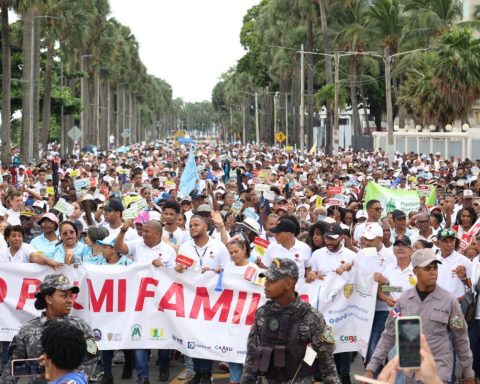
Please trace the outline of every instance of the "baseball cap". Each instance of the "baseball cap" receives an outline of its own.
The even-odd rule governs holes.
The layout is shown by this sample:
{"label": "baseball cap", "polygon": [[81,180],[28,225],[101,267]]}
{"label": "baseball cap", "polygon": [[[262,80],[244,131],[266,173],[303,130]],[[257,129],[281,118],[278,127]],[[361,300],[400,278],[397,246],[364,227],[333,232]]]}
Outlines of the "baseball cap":
{"label": "baseball cap", "polygon": [[58,226],[59,225],[59,221],[57,217],[52,213],[45,213],[41,218],[39,221],[39,225],[43,220],[47,219],[53,222]]}
{"label": "baseball cap", "polygon": [[96,243],[100,245],[114,247],[115,241],[115,239],[112,239],[108,240],[107,238],[103,240],[97,240]]}
{"label": "baseball cap", "polygon": [[362,237],[366,238],[368,240],[372,240],[378,237],[383,237],[383,230],[381,226],[379,224],[375,223],[368,223],[366,226],[365,230],[362,235]]}
{"label": "baseball cap", "polygon": [[206,198],[206,195],[203,193],[197,191],[193,191],[191,195],[191,199],[193,200],[201,198]]}
{"label": "baseball cap", "polygon": [[474,196],[473,191],[471,190],[464,190],[463,193],[463,198],[467,197],[468,198],[473,198]]}
{"label": "baseball cap", "polygon": [[397,245],[402,244],[404,245],[411,246],[411,241],[409,237],[404,235],[402,235],[395,237],[395,239],[393,245]]}
{"label": "baseball cap", "polygon": [[192,199],[190,196],[183,196],[185,197],[181,198],[181,202],[180,200],[181,203],[186,202],[187,202],[191,203]]}
{"label": "baseball cap", "polygon": [[294,222],[288,219],[281,219],[283,220],[279,220],[276,226],[270,230],[270,232],[275,233],[287,232],[291,233],[296,234],[297,230],[297,228]]}
{"label": "baseball cap", "polygon": [[240,224],[242,225],[253,232],[258,235],[260,235],[260,230],[261,230],[260,226],[257,221],[250,217],[246,217]]}
{"label": "baseball cap", "polygon": [[425,267],[432,263],[432,262],[436,262],[438,264],[442,264],[442,262],[438,260],[437,259],[434,253],[431,249],[426,248],[418,250],[414,252],[411,258],[412,268],[419,267]]}
{"label": "baseball cap", "polygon": [[291,278],[298,281],[299,272],[296,264],[293,260],[285,258],[274,258],[271,264],[265,272],[259,274],[259,277],[265,277],[269,280],[274,281],[280,280],[286,278]]}
{"label": "baseball cap", "polygon": [[211,213],[212,209],[210,205],[208,204],[201,204],[197,207],[196,212],[197,213]]}
{"label": "baseball cap", "polygon": [[439,231],[437,236],[439,240],[442,240],[448,237],[458,238],[456,232],[452,229],[443,229]]}
{"label": "baseball cap", "polygon": [[79,292],[79,288],[75,285],[71,284],[67,276],[63,274],[50,274],[45,277],[39,288],[39,292],[42,292],[50,288],[54,288],[58,290],[65,291],[71,291],[75,294]]}
{"label": "baseball cap", "polygon": [[124,209],[123,205],[121,201],[117,199],[110,199],[107,205],[104,206],[104,210],[108,211],[112,211],[123,212]]}
{"label": "baseball cap", "polygon": [[277,203],[284,201],[286,201],[286,198],[282,195],[276,195],[274,199],[274,202]]}
{"label": "baseball cap", "polygon": [[406,214],[402,210],[396,209],[392,212],[392,216],[394,220],[406,218]]}
{"label": "baseball cap", "polygon": [[334,238],[332,239],[337,239],[342,233],[342,228],[336,223],[331,223],[326,226],[325,232],[324,236],[327,237]]}
{"label": "baseball cap", "polygon": [[364,210],[358,210],[356,214],[356,219],[360,219],[363,218],[367,219],[368,217],[368,215],[366,211]]}
{"label": "baseball cap", "polygon": [[20,218],[21,216],[28,217],[34,217],[35,215],[35,213],[33,209],[29,208],[23,208],[20,213]]}

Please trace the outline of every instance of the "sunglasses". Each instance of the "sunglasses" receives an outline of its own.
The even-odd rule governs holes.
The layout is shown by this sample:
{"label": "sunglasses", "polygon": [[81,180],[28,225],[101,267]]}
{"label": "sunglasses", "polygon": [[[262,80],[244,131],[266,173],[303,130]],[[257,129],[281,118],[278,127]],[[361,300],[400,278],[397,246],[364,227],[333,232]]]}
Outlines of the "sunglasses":
{"label": "sunglasses", "polygon": [[61,235],[63,236],[68,235],[75,234],[75,231],[64,231],[66,232],[62,232]]}
{"label": "sunglasses", "polygon": [[373,210],[374,210],[378,212],[382,212],[383,210],[383,208],[379,207],[375,208],[370,208]]}

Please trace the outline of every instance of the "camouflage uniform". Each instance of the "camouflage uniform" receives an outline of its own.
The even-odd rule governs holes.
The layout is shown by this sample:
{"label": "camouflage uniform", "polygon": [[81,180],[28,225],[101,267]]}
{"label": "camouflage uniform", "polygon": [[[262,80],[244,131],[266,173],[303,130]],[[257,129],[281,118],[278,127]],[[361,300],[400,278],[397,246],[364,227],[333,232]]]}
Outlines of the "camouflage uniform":
{"label": "camouflage uniform", "polygon": [[[17,382],[18,378],[11,376],[11,361],[15,359],[37,358],[42,354],[42,350],[40,341],[43,330],[48,320],[44,311],[41,316],[31,320],[24,325],[15,336],[10,344],[9,353],[9,360],[3,371],[0,381],[1,384],[12,384]],[[87,353],[83,364],[78,368],[90,376],[94,372],[98,359],[99,353],[95,341],[95,337],[89,325],[82,319],[75,316],[67,316],[56,319],[58,321],[64,321],[73,325],[82,330],[87,346]],[[40,287],[40,292],[48,288],[53,287],[60,290],[71,290],[75,293],[78,293],[78,288],[71,285],[66,276],[62,274],[53,274],[46,276]],[[48,382],[43,378],[31,377],[29,383],[43,384]]]}
{"label": "camouflage uniform", "polygon": [[[317,357],[323,382],[331,384],[340,384],[332,354],[335,348],[335,343],[331,328],[326,325],[324,318],[317,310],[297,297],[292,303],[285,307],[282,306],[273,300],[269,300],[266,304],[258,309],[249,336],[247,344],[247,354],[242,376],[241,383],[244,384],[256,383],[258,381],[278,384],[285,383],[291,383],[305,384],[314,383],[314,379],[312,375],[301,377],[296,377],[293,383],[291,379],[282,382],[277,380],[267,379],[253,369],[257,347],[261,345],[261,338],[262,330],[267,313],[277,312],[281,314],[287,311],[304,312],[298,327],[298,338],[310,341],[312,347],[317,354]],[[288,277],[298,278],[298,269],[294,261],[287,259],[274,259],[271,265],[265,275],[268,279],[273,281]],[[307,366],[303,361],[302,366]]]}

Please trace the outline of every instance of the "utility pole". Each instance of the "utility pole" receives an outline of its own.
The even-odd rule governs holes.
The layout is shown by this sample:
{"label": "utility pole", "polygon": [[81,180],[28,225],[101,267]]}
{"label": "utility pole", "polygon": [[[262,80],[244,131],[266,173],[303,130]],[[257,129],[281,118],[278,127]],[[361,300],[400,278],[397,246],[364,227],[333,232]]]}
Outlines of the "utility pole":
{"label": "utility pole", "polygon": [[274,144],[276,144],[276,136],[278,131],[277,124],[277,93],[275,93],[273,98],[274,108]]}
{"label": "utility pole", "polygon": [[301,94],[300,101],[300,149],[303,153],[304,150],[305,132],[305,103],[304,96],[305,90],[304,67],[304,46],[305,45],[301,44],[301,67],[300,90]]}
{"label": "utility pole", "polygon": [[[82,55],[80,64],[81,68],[82,75],[81,82],[81,99],[83,106],[83,110],[80,114],[80,130],[82,131],[81,135],[80,146],[81,149],[84,145],[84,139],[87,131],[85,125],[87,118],[86,120],[86,115],[88,108],[87,106],[89,102],[85,103],[85,94],[86,88],[85,84],[84,63],[84,58],[88,57],[92,57],[94,55]],[[89,144],[93,144],[91,143],[86,143]]]}
{"label": "utility pole", "polygon": [[334,84],[335,88],[334,107],[334,118],[333,141],[333,150],[335,155],[337,155],[339,150],[339,95],[340,87],[339,78],[340,62],[340,57],[339,52],[334,52],[335,72],[335,77]]}
{"label": "utility pole", "polygon": [[256,141],[257,145],[260,145],[260,141],[259,124],[259,117],[258,98],[258,93],[259,92],[255,91],[255,119],[256,137]]}
{"label": "utility pole", "polygon": [[387,145],[385,149],[390,158],[393,154],[393,147],[394,143],[393,136],[393,118],[392,95],[391,68],[391,57],[390,52],[388,47],[385,47],[384,52],[385,73],[386,95],[387,124]]}

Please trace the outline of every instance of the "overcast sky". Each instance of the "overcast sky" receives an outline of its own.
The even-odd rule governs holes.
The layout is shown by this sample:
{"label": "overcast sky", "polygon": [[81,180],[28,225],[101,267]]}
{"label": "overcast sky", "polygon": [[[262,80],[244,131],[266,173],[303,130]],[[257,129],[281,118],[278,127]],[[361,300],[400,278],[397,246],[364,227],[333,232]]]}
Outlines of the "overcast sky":
{"label": "overcast sky", "polygon": [[134,0],[110,0],[112,15],[123,24],[130,27],[140,45],[140,56],[147,68],[148,72],[167,81],[173,87],[173,97],[181,97],[186,101],[194,101],[211,100],[211,92],[221,74],[229,69],[244,53],[239,40],[243,17],[250,8],[261,0]]}

